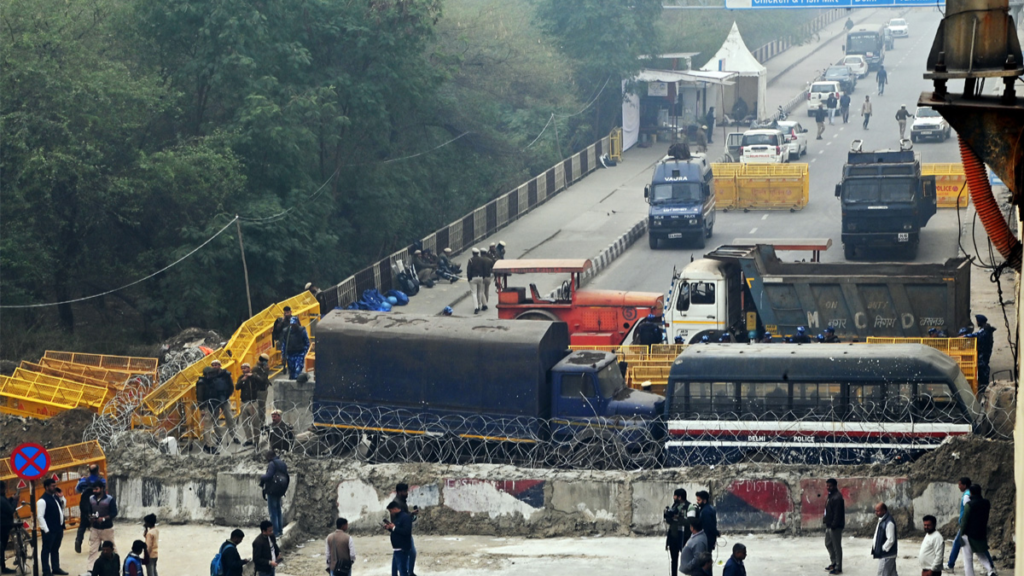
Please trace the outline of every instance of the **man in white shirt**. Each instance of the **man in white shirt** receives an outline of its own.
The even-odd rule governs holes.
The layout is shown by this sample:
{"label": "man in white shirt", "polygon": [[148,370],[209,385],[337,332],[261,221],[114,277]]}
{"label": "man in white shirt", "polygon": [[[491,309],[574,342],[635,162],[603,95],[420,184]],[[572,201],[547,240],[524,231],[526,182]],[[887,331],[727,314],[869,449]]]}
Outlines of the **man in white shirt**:
{"label": "man in white shirt", "polygon": [[65,526],[64,501],[63,496],[59,494],[57,482],[52,477],[43,481],[44,493],[36,503],[37,515],[37,524],[42,533],[42,549],[40,557],[43,576],[66,575],[69,574],[60,568],[59,550],[62,540]]}
{"label": "man in white shirt", "polygon": [[875,507],[875,513],[879,520],[877,525],[871,553],[874,558],[878,559],[878,576],[897,576],[896,563],[898,552],[898,538],[895,523],[892,518],[885,503],[879,502]]}
{"label": "man in white shirt", "polygon": [[941,534],[936,531],[937,520],[934,516],[926,515],[922,521],[923,528],[925,532],[925,536],[922,542],[919,554],[919,559],[922,570],[922,576],[941,576],[942,566],[944,555],[945,542]]}
{"label": "man in white shirt", "polygon": [[356,558],[354,540],[348,533],[348,521],[344,518],[337,518],[336,523],[336,531],[328,536],[326,540],[326,555],[327,570],[331,576],[351,574],[351,568]]}

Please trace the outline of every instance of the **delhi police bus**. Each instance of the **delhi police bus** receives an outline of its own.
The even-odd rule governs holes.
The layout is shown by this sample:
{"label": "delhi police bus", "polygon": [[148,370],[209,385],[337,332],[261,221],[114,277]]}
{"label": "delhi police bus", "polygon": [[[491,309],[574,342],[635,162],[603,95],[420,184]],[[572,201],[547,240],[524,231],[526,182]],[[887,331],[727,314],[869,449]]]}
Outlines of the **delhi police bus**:
{"label": "delhi police bus", "polygon": [[884,61],[885,49],[885,26],[880,24],[869,24],[850,31],[847,35],[845,49],[846,55],[863,55],[868,65],[868,70],[877,70]]}
{"label": "delhi police bus", "polygon": [[674,360],[666,392],[665,414],[668,436],[665,448],[666,464],[672,466],[764,461],[807,464],[855,464],[912,460],[938,446],[945,438],[980,432],[984,419],[974,393],[954,360],[934,349],[918,344],[711,344],[690,346]]}

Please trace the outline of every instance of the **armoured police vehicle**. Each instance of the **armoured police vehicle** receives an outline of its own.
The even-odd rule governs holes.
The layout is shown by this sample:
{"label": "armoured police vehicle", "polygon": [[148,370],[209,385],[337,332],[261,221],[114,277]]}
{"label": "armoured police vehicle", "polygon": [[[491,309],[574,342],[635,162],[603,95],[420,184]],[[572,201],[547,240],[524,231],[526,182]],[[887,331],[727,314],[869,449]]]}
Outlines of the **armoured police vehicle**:
{"label": "armoured police vehicle", "polygon": [[712,236],[715,219],[715,192],[711,166],[704,155],[695,154],[687,158],[667,156],[656,165],[651,184],[646,186],[644,192],[645,200],[650,204],[648,225],[650,249],[657,249],[661,240],[692,238],[700,248],[705,247],[706,239]]}

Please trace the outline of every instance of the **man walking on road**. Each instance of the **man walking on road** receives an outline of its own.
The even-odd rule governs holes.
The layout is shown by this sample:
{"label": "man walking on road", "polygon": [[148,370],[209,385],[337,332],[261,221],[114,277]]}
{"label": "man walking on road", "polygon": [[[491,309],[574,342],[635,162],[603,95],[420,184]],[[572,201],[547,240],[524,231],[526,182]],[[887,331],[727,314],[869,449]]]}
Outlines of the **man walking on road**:
{"label": "man walking on road", "polygon": [[895,523],[885,503],[879,502],[875,507],[875,514],[878,519],[871,553],[874,558],[878,559],[878,567],[877,576],[897,576],[896,561],[898,550],[897,535]]}
{"label": "man walking on road", "polygon": [[867,130],[871,114],[872,114],[872,106],[869,98],[866,94],[864,103],[862,105],[862,109],[861,113],[863,117],[863,129]]}
{"label": "man walking on road", "polygon": [[43,576],[60,575],[66,575],[69,573],[60,569],[60,559],[59,552],[65,527],[64,507],[61,502],[63,498],[57,495],[56,491],[58,487],[56,481],[52,478],[47,478],[43,483],[44,493],[37,503],[37,524],[42,533],[42,547],[40,557],[40,562]]}
{"label": "man walking on road", "polygon": [[732,555],[726,563],[723,571],[722,576],[746,576],[746,571],[743,562],[747,555],[747,550],[744,544],[740,543],[736,543],[733,547],[733,551]]}
{"label": "man walking on road", "polygon": [[833,125],[835,113],[838,106],[839,102],[834,93],[830,93],[826,101],[826,107],[828,112],[829,120],[829,125]]}
{"label": "man walking on road", "polygon": [[[958,487],[962,494],[960,498],[958,524],[962,520],[965,507],[970,499],[969,489],[972,484],[971,478],[965,476],[960,478],[958,482]],[[950,571],[952,571],[959,554],[961,546],[961,538],[962,534],[958,531],[954,538],[952,549],[947,566]]]}
{"label": "man walking on road", "polygon": [[900,134],[900,140],[903,140],[905,137],[905,133],[906,125],[908,117],[915,117],[907,110],[905,105],[901,105],[901,107],[896,113],[895,117],[898,122]]}
{"label": "man walking on road", "polygon": [[114,542],[113,519],[117,517],[118,513],[115,499],[107,493],[105,484],[97,484],[94,488],[94,492],[90,499],[90,505],[92,512],[90,538],[90,548],[88,560],[88,565],[92,565],[99,556],[102,544],[107,541]]}
{"label": "man walking on road", "polygon": [[935,517],[927,514],[922,520],[922,524],[925,534],[919,553],[919,560],[922,570],[922,576],[941,576],[943,557],[944,559],[944,548],[945,544],[942,535],[936,531],[936,525],[937,521]]}
{"label": "man walking on road", "polygon": [[397,502],[393,501],[386,506],[392,520],[383,527],[390,532],[390,539],[393,550],[392,566],[391,571],[392,576],[408,576],[409,557],[412,545],[412,517],[407,513],[402,511],[402,506]]}
{"label": "man walking on road", "polygon": [[841,113],[844,124],[848,123],[851,100],[850,96],[845,92],[841,98],[840,97],[839,104]]}
{"label": "man walking on road", "polygon": [[885,86],[888,82],[887,72],[882,64],[879,64],[879,68],[876,74],[876,79],[878,87],[878,94],[883,96],[884,92]]}
{"label": "man walking on road", "polygon": [[478,314],[485,303],[483,292],[484,288],[484,273],[486,268],[486,264],[480,255],[480,248],[472,248],[472,256],[466,266],[467,278],[469,284],[474,305],[474,314]]}
{"label": "man walking on road", "polygon": [[823,140],[822,135],[825,129],[824,120],[827,113],[826,109],[823,105],[813,112],[817,127],[817,140]]}
{"label": "man walking on road", "polygon": [[982,497],[981,485],[973,484],[968,491],[970,498],[965,507],[959,523],[960,529],[961,548],[964,555],[964,576],[975,576],[974,563],[974,554],[977,556],[988,576],[993,576],[995,571],[989,552],[987,538],[987,526],[990,515],[990,502]]}
{"label": "man walking on road", "polygon": [[833,575],[842,573],[843,554],[842,549],[842,533],[845,527],[845,501],[837,486],[837,482],[833,477],[826,480],[827,494],[823,524],[825,528],[825,545],[830,557],[830,564],[827,569]]}
{"label": "man walking on road", "polygon": [[337,518],[336,523],[336,531],[328,536],[326,540],[326,555],[327,570],[330,576],[349,576],[356,557],[354,541],[348,533],[348,521],[344,518]]}
{"label": "man walking on road", "polygon": [[[419,510],[418,506],[414,506],[410,509],[408,505],[409,487],[407,483],[401,482],[396,485],[396,495],[394,500],[402,507],[401,511],[410,515],[411,521],[414,526],[415,524]],[[416,576],[414,571],[417,555],[414,539],[410,530],[410,543],[408,569],[409,576]]]}

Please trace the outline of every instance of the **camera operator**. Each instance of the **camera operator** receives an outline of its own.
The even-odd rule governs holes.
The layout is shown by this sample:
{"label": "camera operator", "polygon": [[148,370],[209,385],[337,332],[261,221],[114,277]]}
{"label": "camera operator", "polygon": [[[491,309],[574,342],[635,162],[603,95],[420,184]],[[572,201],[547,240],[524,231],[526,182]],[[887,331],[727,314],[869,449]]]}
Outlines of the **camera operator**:
{"label": "camera operator", "polygon": [[673,503],[664,509],[664,519],[668,526],[666,537],[666,549],[670,552],[671,564],[671,576],[677,576],[678,572],[679,555],[691,535],[689,527],[691,520],[696,518],[697,512],[696,506],[687,501],[687,494],[685,489],[680,488],[675,490],[673,498]]}

